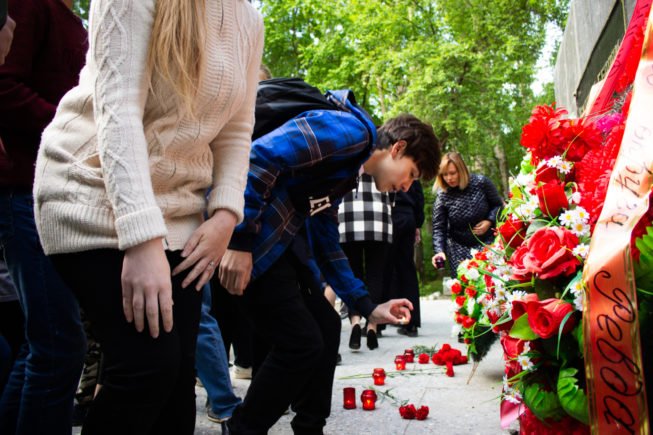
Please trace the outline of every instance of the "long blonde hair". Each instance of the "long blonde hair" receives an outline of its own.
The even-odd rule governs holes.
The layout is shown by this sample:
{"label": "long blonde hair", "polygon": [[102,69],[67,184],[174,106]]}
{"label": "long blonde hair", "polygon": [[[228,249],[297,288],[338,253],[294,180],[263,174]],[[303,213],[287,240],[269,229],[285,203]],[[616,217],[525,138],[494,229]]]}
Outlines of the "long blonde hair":
{"label": "long blonde hair", "polygon": [[193,109],[193,102],[203,78],[205,56],[204,51],[206,35],[205,0],[157,0],[156,9],[147,61],[150,80],[150,88],[153,89],[152,80],[155,73],[162,77],[173,89],[177,95],[183,108],[192,115],[195,115]]}

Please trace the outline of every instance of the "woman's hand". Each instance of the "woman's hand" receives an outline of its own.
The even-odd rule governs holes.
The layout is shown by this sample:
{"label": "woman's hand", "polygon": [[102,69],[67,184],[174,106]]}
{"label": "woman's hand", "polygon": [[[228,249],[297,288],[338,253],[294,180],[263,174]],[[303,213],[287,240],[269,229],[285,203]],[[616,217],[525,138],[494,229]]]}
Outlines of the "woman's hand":
{"label": "woman's hand", "polygon": [[444,261],[446,261],[446,256],[444,252],[439,252],[432,257],[432,263],[433,267],[437,269],[439,268],[437,264],[436,263],[436,259],[440,258]]}
{"label": "woman's hand", "polygon": [[492,224],[492,222],[488,220],[482,220],[474,226],[472,230],[473,234],[477,235],[478,236],[485,234],[490,228]]}
{"label": "woman's hand", "polygon": [[145,318],[146,316],[151,336],[156,339],[159,334],[159,312],[160,312],[164,330],[169,333],[173,327],[172,304],[172,289],[169,263],[165,254],[162,239],[158,238],[143,243],[128,249],[125,252],[121,277],[123,309],[125,317],[128,322],[134,322],[137,332],[143,332]]}
{"label": "woman's hand", "polygon": [[226,209],[218,209],[213,216],[196,229],[185,246],[181,255],[185,258],[173,271],[173,276],[193,267],[181,284],[184,289],[199,277],[195,289],[199,291],[212,277],[225,252],[237,222],[237,216]]}

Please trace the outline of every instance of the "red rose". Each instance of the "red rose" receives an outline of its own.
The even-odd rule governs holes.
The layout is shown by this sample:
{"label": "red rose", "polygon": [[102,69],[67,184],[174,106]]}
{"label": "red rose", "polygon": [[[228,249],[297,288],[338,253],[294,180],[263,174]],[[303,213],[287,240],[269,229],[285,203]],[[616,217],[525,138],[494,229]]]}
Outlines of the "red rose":
{"label": "red rose", "polygon": [[494,332],[507,331],[511,328],[513,324],[512,320],[508,321],[504,321],[504,322],[500,324],[496,324],[501,318],[500,314],[496,314],[493,310],[488,310],[487,315],[490,321],[493,326],[492,328]]}
{"label": "red rose", "polygon": [[402,418],[407,419],[414,419],[416,415],[416,410],[414,405],[412,404],[408,404],[410,405],[404,405],[399,408],[399,412]]}
{"label": "red rose", "polygon": [[536,184],[545,183],[552,181],[559,181],[558,172],[557,168],[548,166],[547,164],[541,164],[537,169],[535,175],[535,180]]}
{"label": "red rose", "polygon": [[429,362],[429,355],[426,353],[420,353],[418,357],[418,363],[421,364],[428,364]]}
{"label": "red rose", "polygon": [[477,290],[472,286],[471,286],[467,288],[465,292],[471,298],[472,298],[476,297],[477,293]]}
{"label": "red rose", "polygon": [[[539,302],[530,302],[528,305],[528,319],[529,325],[533,331],[543,339],[549,338],[557,334],[564,318],[570,313],[574,311],[573,305],[558,299],[549,299]],[[575,326],[576,320],[572,315],[566,322],[562,332],[567,334]]]}
{"label": "red rose", "polygon": [[528,293],[523,299],[519,300],[514,300],[512,303],[512,309],[510,315],[513,320],[516,320],[527,311],[527,305],[529,302],[540,301],[536,293]]}
{"label": "red rose", "polygon": [[505,365],[505,373],[509,380],[518,374],[523,371],[522,370],[520,363],[513,359],[507,359]]}
{"label": "red rose", "polygon": [[516,248],[520,246],[524,240],[524,237],[526,233],[526,225],[520,220],[511,215],[505,222],[498,227],[497,231],[503,240],[505,244],[513,248]]}
{"label": "red rose", "polygon": [[560,181],[554,180],[541,185],[536,190],[537,195],[539,202],[539,207],[544,214],[552,218],[556,217],[562,209],[566,209],[570,206],[564,189],[564,184]]}
{"label": "red rose", "polygon": [[454,315],[454,319],[456,323],[461,324],[462,324],[464,316],[458,312],[457,311]]}
{"label": "red rose", "polygon": [[508,335],[503,335],[500,339],[501,344],[504,350],[504,357],[508,359],[512,359],[516,358],[523,352],[526,341],[524,340],[513,338]]}
{"label": "red rose", "polygon": [[531,280],[533,275],[531,271],[526,268],[523,262],[524,258],[529,252],[528,245],[521,245],[514,251],[508,263],[512,266],[512,278],[518,281],[522,282],[526,282]]}
{"label": "red rose", "polygon": [[427,417],[429,413],[429,407],[427,406],[422,406],[417,410],[416,415],[416,419],[419,420],[425,420]]}
{"label": "red rose", "polygon": [[453,294],[458,294],[462,291],[462,287],[460,283],[457,281],[451,285],[451,290]]}
{"label": "red rose", "polygon": [[464,316],[462,321],[462,325],[463,327],[468,329],[472,327],[476,322],[477,321],[473,318],[468,316]]}
{"label": "red rose", "polygon": [[462,295],[455,297],[455,301],[457,305],[462,307],[464,304],[466,300],[466,296]]}
{"label": "red rose", "polygon": [[[516,255],[524,246],[528,249],[527,253],[520,252],[518,259],[526,271],[537,274],[540,279],[547,279],[556,277],[560,275],[568,276],[575,272],[580,262],[572,253],[573,248],[577,246],[579,242],[578,237],[564,227],[543,227],[535,232],[530,239],[515,252]],[[515,269],[514,274],[516,275],[518,271]]]}

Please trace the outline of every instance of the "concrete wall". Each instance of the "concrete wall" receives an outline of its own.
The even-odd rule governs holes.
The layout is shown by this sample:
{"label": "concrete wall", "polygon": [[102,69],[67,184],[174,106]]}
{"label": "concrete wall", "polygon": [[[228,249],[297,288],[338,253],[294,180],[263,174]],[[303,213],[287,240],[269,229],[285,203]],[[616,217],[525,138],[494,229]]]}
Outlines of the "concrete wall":
{"label": "concrete wall", "polygon": [[628,20],[632,15],[636,0],[572,0],[567,23],[556,62],[554,77],[556,101],[558,105],[566,107],[572,116],[577,115],[578,110],[583,106],[591,88],[600,72],[605,66],[616,45],[618,45],[625,32],[624,23],[624,12]]}

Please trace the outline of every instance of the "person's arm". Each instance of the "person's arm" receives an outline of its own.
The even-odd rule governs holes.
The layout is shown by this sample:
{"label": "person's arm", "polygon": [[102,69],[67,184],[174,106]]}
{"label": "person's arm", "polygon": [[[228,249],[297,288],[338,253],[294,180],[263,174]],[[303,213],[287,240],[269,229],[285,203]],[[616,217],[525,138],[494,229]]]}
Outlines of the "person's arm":
{"label": "person's arm", "polygon": [[217,209],[227,209],[236,215],[239,224],[243,219],[244,193],[247,181],[247,174],[251,145],[251,139],[254,123],[254,114],[258,80],[264,41],[264,34],[262,18],[257,15],[257,24],[253,49],[250,53],[247,71],[246,95],[240,108],[223,127],[219,134],[210,144],[213,155],[213,179],[212,188],[208,200],[208,215],[212,216]]}
{"label": "person's arm", "polygon": [[[32,74],[34,59],[43,48],[45,41],[44,29],[48,27],[48,20],[42,7],[41,2],[28,0],[24,2],[15,1],[10,4],[9,13],[13,20],[7,22],[0,32],[0,40],[2,45],[11,44],[11,51],[0,68],[0,127],[4,129],[21,130],[27,130],[41,132],[51,122],[56,110],[56,106],[47,101],[33,89],[29,85]],[[0,58],[4,59],[4,48],[0,46]],[[17,29],[13,32],[14,22],[18,23]]]}
{"label": "person's arm", "polygon": [[254,117],[257,84],[263,48],[263,21],[257,13],[255,35],[251,49],[239,55],[249,56],[246,81],[246,94],[240,107],[224,126],[218,135],[210,144],[213,157],[213,175],[212,188],[208,198],[207,211],[209,218],[195,230],[185,245],[182,254],[185,260],[173,270],[173,276],[190,269],[181,286],[186,287],[196,280],[195,287],[198,291],[211,279],[216,267],[222,259],[236,224],[243,220],[244,192],[246,185]]}
{"label": "person's arm", "polygon": [[393,299],[378,305],[372,302],[363,282],[354,276],[346,256],[340,247],[337,217],[337,203],[328,209],[311,217],[309,226],[315,254],[320,268],[326,280],[336,293],[348,307],[354,308],[370,321],[377,324],[392,323],[407,323],[410,319],[410,312],[413,308],[412,304],[406,299]]}
{"label": "person's arm", "polygon": [[229,247],[236,250],[251,252],[254,238],[259,231],[258,220],[272,191],[280,175],[296,169],[308,168],[335,155],[339,158],[345,158],[349,155],[357,155],[367,148],[371,139],[370,133],[360,120],[350,113],[332,110],[316,110],[307,112],[300,117],[292,119],[277,129],[253,142],[250,157],[250,164],[245,195],[244,220],[236,228]]}
{"label": "person's arm", "polygon": [[444,254],[445,241],[447,236],[448,217],[446,208],[442,199],[443,192],[439,192],[433,207],[432,224],[432,237],[433,251],[435,255]]}

